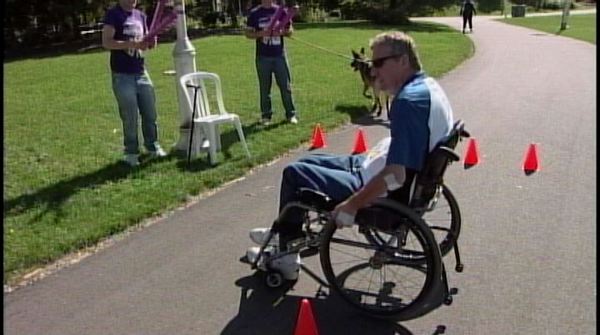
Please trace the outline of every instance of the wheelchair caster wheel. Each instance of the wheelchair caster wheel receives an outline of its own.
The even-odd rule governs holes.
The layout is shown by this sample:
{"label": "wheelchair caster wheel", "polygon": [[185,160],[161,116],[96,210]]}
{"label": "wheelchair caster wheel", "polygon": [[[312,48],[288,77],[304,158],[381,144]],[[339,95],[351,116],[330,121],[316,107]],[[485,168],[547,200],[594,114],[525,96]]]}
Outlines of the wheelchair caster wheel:
{"label": "wheelchair caster wheel", "polygon": [[454,295],[458,294],[458,288],[451,288],[449,292],[450,295]]}
{"label": "wheelchair caster wheel", "polygon": [[463,264],[457,264],[455,270],[460,273],[461,271],[462,273],[464,268]]}
{"label": "wheelchair caster wheel", "polygon": [[449,295],[445,298],[444,303],[444,304],[449,306],[450,305],[451,305],[453,301],[453,297],[450,295]]}
{"label": "wheelchair caster wheel", "polygon": [[284,282],[283,276],[278,272],[269,272],[266,274],[265,281],[266,285],[270,288],[278,288],[282,286]]}

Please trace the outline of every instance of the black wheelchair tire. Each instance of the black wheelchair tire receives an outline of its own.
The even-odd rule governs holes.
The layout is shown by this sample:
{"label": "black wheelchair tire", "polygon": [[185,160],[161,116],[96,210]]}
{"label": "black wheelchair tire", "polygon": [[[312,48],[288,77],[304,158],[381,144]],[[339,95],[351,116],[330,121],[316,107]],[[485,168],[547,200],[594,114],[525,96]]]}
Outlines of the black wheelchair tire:
{"label": "black wheelchair tire", "polygon": [[383,207],[408,219],[406,223],[409,229],[416,237],[423,248],[425,255],[418,263],[412,264],[401,259],[393,264],[411,268],[418,267],[425,267],[425,280],[416,298],[409,303],[401,307],[382,310],[370,308],[363,303],[358,302],[351,297],[351,293],[347,293],[343,286],[337,279],[332,265],[330,253],[332,239],[338,228],[333,221],[329,222],[324,229],[320,249],[320,258],[323,272],[332,290],[339,295],[352,306],[363,313],[376,318],[390,319],[396,321],[403,321],[413,319],[430,311],[427,306],[436,278],[440,278],[442,274],[442,259],[439,248],[431,230],[420,216],[408,207],[389,199],[379,199],[372,205]]}

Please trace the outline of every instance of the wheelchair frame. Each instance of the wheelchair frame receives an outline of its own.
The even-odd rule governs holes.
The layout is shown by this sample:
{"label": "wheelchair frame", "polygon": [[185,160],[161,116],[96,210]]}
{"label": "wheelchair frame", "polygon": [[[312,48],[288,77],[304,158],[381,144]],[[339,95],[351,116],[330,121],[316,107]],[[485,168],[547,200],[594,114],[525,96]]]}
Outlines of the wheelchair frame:
{"label": "wheelchair frame", "polygon": [[[252,269],[258,269],[266,273],[265,281],[268,287],[275,288],[284,284],[283,276],[269,265],[273,260],[289,254],[311,250],[314,254],[319,253],[321,266],[326,278],[324,280],[302,264],[301,269],[322,286],[339,293],[343,299],[362,312],[373,317],[392,319],[397,321],[410,320],[428,313],[443,304],[451,305],[453,296],[459,292],[456,288],[449,289],[443,257],[449,250],[454,249],[456,262],[455,271],[462,272],[464,267],[461,262],[457,242],[460,229],[460,212],[455,198],[444,183],[442,178],[447,165],[460,159],[452,150],[462,138],[471,136],[464,130],[464,124],[459,120],[455,124],[450,137],[446,142],[449,146],[438,145],[436,153],[441,154],[432,158],[434,177],[428,186],[435,186],[434,194],[418,204],[418,186],[413,193],[413,198],[408,206],[392,199],[382,198],[357,213],[357,222],[360,213],[373,213],[357,225],[358,231],[368,242],[361,242],[345,240],[334,236],[338,229],[329,212],[336,206],[327,195],[307,189],[300,190],[300,201],[288,203],[274,222],[265,242],[261,245],[258,256],[251,264]],[[340,280],[333,269],[329,247],[333,242],[352,247],[361,247],[374,252],[367,265],[376,270],[394,265],[425,273],[425,279],[415,298],[407,304],[402,299],[388,296],[397,283],[386,281],[378,295],[368,292],[363,295],[344,287],[345,280]],[[286,212],[295,207],[306,211],[302,230],[305,236],[289,242],[287,250],[273,255],[265,255],[265,250],[278,230],[281,218],[286,217]],[[425,214],[434,210],[440,197],[444,196],[451,207],[455,207],[456,213],[451,214],[451,228],[430,225],[422,218]],[[442,241],[448,240],[449,249],[442,254],[440,248],[442,243],[437,242],[431,230],[444,230],[449,234]],[[382,211],[388,217],[396,221],[395,226],[377,226],[381,222],[374,213],[375,209]],[[405,249],[410,231],[421,246],[422,251]],[[376,303],[373,307],[368,307],[361,301],[356,302],[356,295],[361,299],[375,299]],[[379,236],[379,241],[373,238],[372,232],[391,235],[387,241]],[[396,300],[401,307],[388,306]],[[310,226],[316,223],[319,230]],[[416,182],[423,181],[415,177]],[[258,267],[262,260],[263,267]],[[387,290],[387,295],[381,293]],[[311,213],[316,216],[311,218]],[[320,287],[318,294],[322,292]]]}

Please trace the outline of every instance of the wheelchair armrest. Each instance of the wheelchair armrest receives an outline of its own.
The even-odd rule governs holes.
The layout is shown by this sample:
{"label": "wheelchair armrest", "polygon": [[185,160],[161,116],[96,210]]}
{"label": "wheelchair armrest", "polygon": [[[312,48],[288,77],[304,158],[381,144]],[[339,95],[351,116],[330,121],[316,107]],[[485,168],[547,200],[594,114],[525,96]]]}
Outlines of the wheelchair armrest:
{"label": "wheelchair armrest", "polygon": [[337,203],[324,193],[307,188],[301,188],[298,192],[299,201],[306,205],[319,209],[329,211],[333,210],[337,204]]}
{"label": "wheelchair armrest", "polygon": [[458,161],[460,160],[460,156],[454,152],[454,150],[445,146],[442,146],[438,148],[442,154],[443,153],[450,161]]}

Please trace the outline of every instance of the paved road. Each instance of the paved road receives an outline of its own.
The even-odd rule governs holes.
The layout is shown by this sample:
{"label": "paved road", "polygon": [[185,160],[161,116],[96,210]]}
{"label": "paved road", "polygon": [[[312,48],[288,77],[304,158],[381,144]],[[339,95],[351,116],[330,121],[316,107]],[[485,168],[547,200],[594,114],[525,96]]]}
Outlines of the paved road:
{"label": "paved road", "polygon": [[[275,214],[280,171],[284,164],[307,152],[301,148],[271,165],[258,169],[240,181],[184,210],[174,212],[153,225],[80,262],[27,287],[4,295],[4,329],[6,334],[105,334],[291,334],[300,298],[311,297],[321,334],[434,334],[438,325],[446,326],[446,334],[588,334],[595,333],[596,309],[596,46],[587,43],[499,23],[483,17],[475,17],[475,33],[470,36],[476,44],[476,55],[440,80],[454,105],[456,117],[463,119],[479,144],[483,162],[469,171],[456,164],[449,169],[447,179],[460,202],[464,221],[461,243],[465,273],[449,272],[450,284],[461,289],[452,306],[443,307],[419,319],[399,324],[365,319],[334,298],[314,299],[318,285],[303,273],[295,289],[280,301],[277,293],[265,290],[245,265],[237,262],[249,243],[246,232],[252,227],[268,225]],[[520,167],[525,149],[532,142],[539,143],[542,171],[526,177]],[[343,153],[350,151],[355,125],[328,136],[329,151]],[[375,122],[365,126],[370,144],[386,134],[385,125]],[[458,28],[459,18],[436,18]],[[316,258],[305,260],[312,269],[319,271]],[[453,268],[454,256],[447,256],[446,263]]]}

